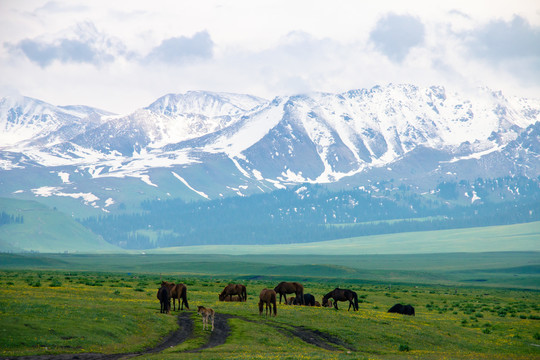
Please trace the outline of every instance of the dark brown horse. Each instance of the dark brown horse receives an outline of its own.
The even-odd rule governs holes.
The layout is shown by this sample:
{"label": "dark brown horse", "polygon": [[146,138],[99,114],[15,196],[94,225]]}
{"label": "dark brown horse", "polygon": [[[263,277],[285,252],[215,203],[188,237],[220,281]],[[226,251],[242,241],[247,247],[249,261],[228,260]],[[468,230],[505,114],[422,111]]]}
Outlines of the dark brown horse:
{"label": "dark brown horse", "polygon": [[[303,295],[303,304],[306,306],[315,306],[315,297],[311,294],[308,293]],[[301,303],[299,300],[299,298],[295,298],[294,302],[293,300],[293,305],[300,305]]]}
{"label": "dark brown horse", "polygon": [[303,304],[303,294],[304,290],[303,286],[299,283],[295,282],[280,282],[274,289],[274,291],[278,294],[280,298],[279,302],[281,305],[282,295],[285,299],[285,303],[287,303],[287,299],[286,294],[290,294],[294,293],[295,294],[297,299],[300,299],[302,306]]}
{"label": "dark brown horse", "polygon": [[337,301],[349,301],[349,311],[352,305],[354,311],[358,311],[358,300],[357,293],[351,290],[337,288],[325,295],[322,300],[322,305],[327,306],[329,298],[334,298],[334,306],[337,311],[338,309]]}
{"label": "dark brown horse", "polygon": [[260,293],[260,300],[258,305],[259,307],[259,314],[262,315],[263,309],[263,304],[267,305],[266,306],[266,316],[268,316],[268,311],[270,307],[270,316],[272,313],[272,304],[273,306],[274,312],[274,316],[278,315],[277,314],[276,296],[277,297],[275,290],[268,289],[264,288]]}
{"label": "dark brown horse", "polygon": [[219,299],[220,301],[224,301],[227,296],[230,296],[230,301],[232,301],[232,297],[233,295],[237,295],[240,297],[241,301],[247,301],[247,291],[246,286],[245,286],[241,284],[228,284],[224,289],[219,295]]}
{"label": "dark brown horse", "polygon": [[157,297],[160,302],[160,313],[167,313],[167,315],[170,311],[170,292],[168,287],[162,285],[160,289],[159,289],[157,293]]}
{"label": "dark brown horse", "polygon": [[169,289],[171,298],[173,299],[173,310],[176,310],[175,305],[175,299],[178,299],[179,306],[179,310],[183,310],[184,304],[188,310],[189,308],[187,297],[187,288],[185,284],[181,283],[177,284],[170,282],[162,281],[162,286],[167,286]]}

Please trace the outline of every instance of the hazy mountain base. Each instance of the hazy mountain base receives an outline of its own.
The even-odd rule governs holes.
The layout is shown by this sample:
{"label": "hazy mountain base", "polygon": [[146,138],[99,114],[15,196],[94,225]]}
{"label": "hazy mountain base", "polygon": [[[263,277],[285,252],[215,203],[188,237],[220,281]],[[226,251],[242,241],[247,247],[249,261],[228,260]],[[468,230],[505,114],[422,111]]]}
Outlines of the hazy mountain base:
{"label": "hazy mountain base", "polygon": [[320,185],[307,185],[246,197],[234,197],[211,201],[185,202],[179,199],[145,201],[140,206],[144,211],[138,214],[106,215],[84,219],[82,223],[110,243],[129,249],[167,248],[177,246],[212,245],[254,245],[308,243],[372,235],[514,224],[540,220],[540,188],[538,179],[529,179],[522,177],[508,177],[495,179],[453,182],[443,182],[430,192],[420,195],[408,186],[397,186],[393,181],[379,182],[357,189],[336,191]]}

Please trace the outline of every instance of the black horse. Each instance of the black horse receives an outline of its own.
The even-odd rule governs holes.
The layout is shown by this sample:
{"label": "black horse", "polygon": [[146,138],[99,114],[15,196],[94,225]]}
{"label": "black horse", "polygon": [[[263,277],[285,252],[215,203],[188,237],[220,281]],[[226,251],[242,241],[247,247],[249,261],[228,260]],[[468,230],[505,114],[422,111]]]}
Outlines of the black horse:
{"label": "black horse", "polygon": [[405,315],[410,315],[415,316],[415,310],[413,306],[409,305],[403,305],[399,303],[391,307],[388,311],[388,313],[397,313]]}
{"label": "black horse", "polygon": [[322,304],[323,306],[327,305],[330,298],[334,298],[334,306],[337,311],[338,309],[337,301],[349,301],[349,311],[352,305],[354,311],[358,311],[358,298],[357,293],[353,291],[348,289],[343,289],[337,288],[325,295],[322,300]]}
{"label": "black horse", "polygon": [[162,287],[158,290],[157,297],[159,299],[161,308],[160,313],[169,313],[170,311],[171,304],[170,303],[170,297],[171,299],[169,287],[165,286],[160,286]]}
{"label": "black horse", "polygon": [[[315,306],[315,298],[312,294],[306,293],[308,294],[303,294],[303,305],[308,306]],[[298,298],[294,298],[293,305],[302,305]]]}

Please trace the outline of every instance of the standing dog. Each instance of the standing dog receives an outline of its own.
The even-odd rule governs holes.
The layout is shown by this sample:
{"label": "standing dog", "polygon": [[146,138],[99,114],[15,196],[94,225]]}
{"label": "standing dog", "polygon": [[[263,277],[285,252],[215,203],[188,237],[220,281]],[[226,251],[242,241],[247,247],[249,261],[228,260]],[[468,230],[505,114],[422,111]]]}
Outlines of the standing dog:
{"label": "standing dog", "polygon": [[198,315],[199,313],[202,317],[203,325],[203,330],[205,330],[208,323],[208,319],[211,318],[212,326],[212,332],[214,329],[214,320],[215,314],[214,310],[210,308],[206,308],[202,306],[198,306]]}

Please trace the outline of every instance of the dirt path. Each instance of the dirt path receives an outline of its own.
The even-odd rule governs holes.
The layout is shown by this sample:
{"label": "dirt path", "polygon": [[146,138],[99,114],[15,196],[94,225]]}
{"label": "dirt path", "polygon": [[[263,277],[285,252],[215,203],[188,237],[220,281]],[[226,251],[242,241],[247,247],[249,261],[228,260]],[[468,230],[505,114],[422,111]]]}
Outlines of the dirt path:
{"label": "dirt path", "polygon": [[[194,323],[191,318],[192,312],[184,312],[177,316],[179,328],[165,337],[161,343],[154,347],[140,352],[115,354],[100,354],[92,353],[45,355],[13,357],[2,358],[2,360],[102,360],[109,360],[128,359],[143,355],[149,354],[158,353],[168,348],[176,346],[187,340],[193,332],[194,327]],[[330,351],[341,351],[343,348],[354,351],[354,348],[340,339],[332,335],[316,330],[309,329],[301,326],[287,326],[271,322],[264,322],[263,324],[270,326],[287,336],[294,336],[299,338],[305,342]],[[231,331],[228,322],[229,319],[234,318],[253,323],[262,323],[262,322],[239,316],[217,313],[215,317],[214,328],[207,343],[200,347],[195,349],[184,351],[190,353],[197,352],[224,344],[229,336]]]}

